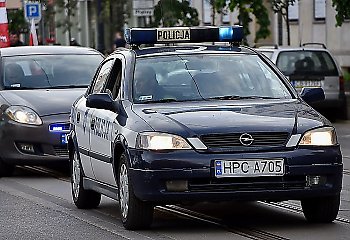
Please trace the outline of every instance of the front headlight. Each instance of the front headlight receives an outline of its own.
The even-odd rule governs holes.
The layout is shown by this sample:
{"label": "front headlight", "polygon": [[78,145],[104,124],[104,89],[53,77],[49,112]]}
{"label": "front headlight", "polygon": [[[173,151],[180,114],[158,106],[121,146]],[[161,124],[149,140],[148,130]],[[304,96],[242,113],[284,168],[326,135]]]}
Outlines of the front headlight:
{"label": "front headlight", "polygon": [[334,128],[332,127],[322,127],[324,128],[320,128],[308,131],[304,134],[299,144],[299,145],[304,146],[329,146],[336,145],[337,143],[336,133]]}
{"label": "front headlight", "polygon": [[5,113],[9,116],[9,118],[17,122],[25,124],[36,125],[41,125],[42,123],[42,121],[38,114],[33,110],[27,107],[23,106],[10,106],[10,107],[6,109]]}
{"label": "front headlight", "polygon": [[144,133],[140,133],[137,138],[137,148],[151,150],[168,150],[191,149],[191,147],[186,141],[186,140],[179,136],[163,133],[150,132],[146,132]]}

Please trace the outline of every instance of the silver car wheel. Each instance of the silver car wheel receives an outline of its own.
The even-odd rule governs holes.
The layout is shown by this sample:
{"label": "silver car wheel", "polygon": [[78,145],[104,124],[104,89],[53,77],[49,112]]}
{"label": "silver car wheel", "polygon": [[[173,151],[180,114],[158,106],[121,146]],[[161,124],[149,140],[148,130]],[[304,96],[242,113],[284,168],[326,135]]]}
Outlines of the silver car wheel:
{"label": "silver car wheel", "polygon": [[122,164],[120,168],[119,179],[120,179],[119,186],[119,193],[120,205],[121,213],[123,218],[126,218],[128,214],[128,212],[129,204],[128,206],[129,200],[129,191],[128,176],[128,172],[127,168],[125,164]]}
{"label": "silver car wheel", "polygon": [[72,164],[72,185],[74,197],[76,200],[79,196],[80,186],[81,170],[80,163],[78,159],[77,153],[75,152],[74,152]]}

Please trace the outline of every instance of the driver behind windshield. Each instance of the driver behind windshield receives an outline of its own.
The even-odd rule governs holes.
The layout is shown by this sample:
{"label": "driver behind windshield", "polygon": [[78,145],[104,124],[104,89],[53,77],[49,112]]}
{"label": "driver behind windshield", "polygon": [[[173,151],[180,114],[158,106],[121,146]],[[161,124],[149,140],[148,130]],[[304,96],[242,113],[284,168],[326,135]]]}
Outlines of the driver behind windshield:
{"label": "driver behind windshield", "polygon": [[17,85],[19,88],[24,78],[24,72],[21,66],[15,63],[10,63],[5,66],[5,84],[6,86],[10,86]]}
{"label": "driver behind windshield", "polygon": [[140,101],[156,101],[164,98],[164,90],[160,87],[156,78],[156,74],[153,68],[148,66],[138,66],[135,71],[134,82],[134,89],[135,99],[136,99]]}

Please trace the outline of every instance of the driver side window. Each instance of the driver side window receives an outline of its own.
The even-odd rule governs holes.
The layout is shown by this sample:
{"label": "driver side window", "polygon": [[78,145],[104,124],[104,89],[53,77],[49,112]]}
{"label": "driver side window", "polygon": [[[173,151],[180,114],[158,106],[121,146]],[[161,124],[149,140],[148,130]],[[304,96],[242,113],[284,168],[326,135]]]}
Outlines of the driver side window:
{"label": "driver side window", "polygon": [[108,79],[109,74],[113,65],[113,60],[111,59],[103,64],[98,73],[94,81],[94,84],[90,94],[99,93],[103,88],[107,79]]}

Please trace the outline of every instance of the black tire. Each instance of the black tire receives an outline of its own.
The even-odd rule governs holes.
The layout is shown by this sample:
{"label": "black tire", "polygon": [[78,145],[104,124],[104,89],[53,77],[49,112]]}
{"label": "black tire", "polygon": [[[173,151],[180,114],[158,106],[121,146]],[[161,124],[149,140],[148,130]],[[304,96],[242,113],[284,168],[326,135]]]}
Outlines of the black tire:
{"label": "black tire", "polygon": [[130,177],[128,173],[129,170],[127,162],[127,158],[125,154],[122,154],[120,160],[118,170],[118,192],[119,204],[121,219],[124,227],[129,230],[134,230],[145,229],[149,228],[152,223],[154,207],[151,203],[142,201],[137,198],[134,194],[133,188],[131,184]]}
{"label": "black tire", "polygon": [[101,194],[96,192],[92,190],[85,190],[83,184],[83,172],[81,164],[79,160],[77,152],[73,150],[70,161],[71,169],[71,187],[73,200],[78,209],[88,209],[97,208],[100,203],[101,199]]}
{"label": "black tire", "polygon": [[340,196],[338,193],[338,195],[326,197],[318,198],[307,199],[301,200],[301,203],[304,215],[307,220],[308,221],[314,223],[329,223],[333,222],[336,218],[339,210],[340,202]]}
{"label": "black tire", "polygon": [[12,176],[14,171],[15,167],[16,166],[5,163],[0,159],[0,177],[8,177]]}

